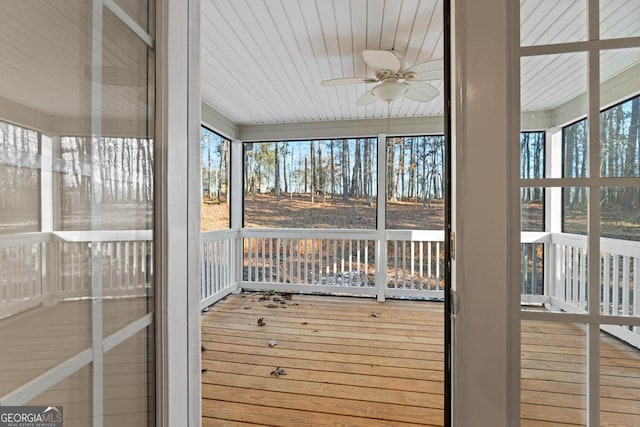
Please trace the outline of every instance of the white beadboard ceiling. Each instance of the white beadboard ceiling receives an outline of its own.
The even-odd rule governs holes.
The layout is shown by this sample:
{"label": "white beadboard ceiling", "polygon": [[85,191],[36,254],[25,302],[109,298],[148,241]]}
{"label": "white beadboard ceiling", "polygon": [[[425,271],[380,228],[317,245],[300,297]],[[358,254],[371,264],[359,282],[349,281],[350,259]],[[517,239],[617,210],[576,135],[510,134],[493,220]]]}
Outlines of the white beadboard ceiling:
{"label": "white beadboard ceiling", "polygon": [[[286,123],[387,117],[387,107],[382,103],[364,107],[355,107],[356,98],[372,86],[363,84],[343,87],[321,87],[319,81],[334,78],[371,75],[360,55],[363,49],[396,49],[403,54],[406,65],[443,57],[442,0],[202,0],[202,84],[204,101],[238,124]],[[90,2],[82,0],[1,0],[0,5],[0,105],[18,104],[52,116],[87,118],[91,111],[91,84],[87,77],[87,67],[90,63]],[[585,53],[524,58],[522,72],[522,97],[524,110],[542,110],[556,108],[585,92],[587,69]],[[585,40],[586,36],[586,0],[522,0],[522,45]],[[108,66],[129,67],[145,79],[147,73],[147,46],[105,8],[103,63]],[[640,0],[601,0],[601,37],[640,36]],[[145,119],[147,113],[144,88],[102,85],[103,116],[116,119]],[[603,52],[601,66],[603,81],[635,66],[639,70],[640,48]],[[405,100],[392,104],[391,117],[433,116],[442,114],[442,96],[426,104]],[[115,0],[145,28],[146,9],[136,0]],[[442,81],[434,83],[441,89]]]}
{"label": "white beadboard ceiling", "polygon": [[[334,78],[374,75],[361,58],[361,51],[367,49],[396,49],[403,55],[405,65],[443,57],[443,0],[202,0],[202,78],[203,100],[238,124],[254,124],[387,117],[387,105],[379,102],[371,106],[355,107],[357,97],[373,86],[362,84],[339,87],[321,87],[319,81]],[[409,117],[441,114],[444,99],[440,96],[429,102],[419,103],[405,99],[392,105],[391,116]],[[442,80],[433,83],[441,90]]]}
{"label": "white beadboard ceiling", "polygon": [[[381,102],[365,107],[355,107],[357,97],[373,86],[364,84],[341,87],[321,87],[320,81],[333,78],[373,75],[360,56],[363,49],[396,49],[404,55],[405,65],[443,57],[443,0],[202,0],[202,94],[204,101],[240,125],[376,118],[388,117],[387,106]],[[586,91],[586,53],[525,58],[522,63],[522,98],[524,110],[544,110],[556,108]],[[521,42],[523,46],[586,40],[586,0],[521,0]],[[640,36],[640,0],[601,0],[601,33],[603,38]],[[390,117],[406,117],[442,115],[444,99],[440,96],[426,104],[404,99],[391,105]],[[640,61],[640,49],[602,53],[602,76],[605,81]],[[441,90],[442,80],[434,84]]]}

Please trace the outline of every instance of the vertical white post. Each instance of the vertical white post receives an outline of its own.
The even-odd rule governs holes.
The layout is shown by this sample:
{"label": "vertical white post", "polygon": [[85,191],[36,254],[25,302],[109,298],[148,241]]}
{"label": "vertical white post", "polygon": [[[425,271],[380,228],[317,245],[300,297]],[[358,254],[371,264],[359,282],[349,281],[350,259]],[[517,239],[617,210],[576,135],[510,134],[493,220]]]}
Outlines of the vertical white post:
{"label": "vertical white post", "polygon": [[[101,217],[101,206],[98,196],[98,190],[101,186],[100,165],[102,161],[99,157],[102,132],[102,59],[103,29],[103,0],[93,0],[92,5],[92,16],[91,59],[92,71],[91,94],[91,158],[91,178],[90,210],[91,230],[98,229]],[[102,269],[101,244],[92,241],[90,251],[91,257],[90,261],[91,269],[91,307],[92,341],[92,393],[93,427],[103,427],[103,327],[102,304]]]}
{"label": "vertical white post", "polygon": [[236,291],[240,291],[240,284],[242,280],[243,270],[243,237],[241,232],[242,228],[243,214],[242,210],[243,204],[243,196],[244,192],[243,187],[244,166],[243,151],[243,144],[241,140],[236,139],[231,142],[230,168],[231,174],[231,189],[230,204],[231,229],[237,231],[237,235],[233,241],[231,252],[232,278]]}
{"label": "vertical white post", "polygon": [[156,246],[156,282],[159,289],[156,314],[157,318],[157,349],[158,365],[157,386],[158,426],[201,426],[200,313],[199,268],[200,222],[199,153],[200,117],[199,66],[200,0],[157,0],[157,41],[156,45],[157,77],[157,100],[156,121],[157,159],[156,216],[154,235]]}
{"label": "vertical white post", "polygon": [[[59,146],[60,140],[59,136],[54,138],[41,133],[40,147],[41,153],[40,208],[40,228],[43,233],[52,233],[54,224],[55,199],[55,190],[53,170],[53,162],[54,154]],[[41,295],[45,295],[51,292],[56,292],[60,289],[58,284],[60,279],[58,257],[58,243],[52,240],[44,244],[41,261],[41,278],[40,291]]]}
{"label": "vertical white post", "polygon": [[[562,128],[553,128],[546,131],[545,148],[546,153],[545,166],[545,178],[562,178]],[[558,187],[545,189],[545,231],[559,234],[562,230],[562,189]]]}
{"label": "vertical white post", "polygon": [[377,300],[384,303],[387,284],[387,259],[386,218],[386,144],[386,134],[379,134],[377,140],[377,174],[378,178],[377,201],[377,227],[376,256],[376,286]]}
{"label": "vertical white post", "polygon": [[[545,178],[560,178],[562,175],[562,128],[550,128],[545,133]],[[553,233],[562,233],[562,188],[557,187],[551,188],[548,187],[544,189],[545,193],[545,231],[551,233],[551,241],[553,241]],[[544,294],[549,299],[556,294],[556,290],[560,283],[561,278],[560,276],[561,268],[560,264],[562,260],[560,252],[557,245],[553,243],[546,244],[545,259]]]}

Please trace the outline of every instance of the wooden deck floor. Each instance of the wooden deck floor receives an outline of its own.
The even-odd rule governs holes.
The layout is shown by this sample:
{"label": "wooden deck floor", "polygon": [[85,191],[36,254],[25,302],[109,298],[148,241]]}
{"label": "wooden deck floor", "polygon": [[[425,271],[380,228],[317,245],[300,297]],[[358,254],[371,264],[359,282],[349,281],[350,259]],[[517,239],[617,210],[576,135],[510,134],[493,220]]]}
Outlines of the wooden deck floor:
{"label": "wooden deck floor", "polygon": [[[315,425],[383,426],[388,425],[443,425],[443,307],[441,303],[410,301],[391,301],[381,304],[372,300],[343,297],[295,296],[284,304],[260,299],[261,294],[243,294],[229,297],[213,306],[202,318],[202,354],[203,426],[264,425],[282,426]],[[566,426],[585,425],[585,329],[576,325],[552,323],[536,324],[523,322],[522,395],[522,426]],[[640,426],[640,353],[603,334],[601,340],[602,426]],[[271,374],[279,366],[286,374],[279,377]],[[279,342],[274,348],[267,345],[272,338]],[[258,318],[263,318],[266,326],[257,326]]]}

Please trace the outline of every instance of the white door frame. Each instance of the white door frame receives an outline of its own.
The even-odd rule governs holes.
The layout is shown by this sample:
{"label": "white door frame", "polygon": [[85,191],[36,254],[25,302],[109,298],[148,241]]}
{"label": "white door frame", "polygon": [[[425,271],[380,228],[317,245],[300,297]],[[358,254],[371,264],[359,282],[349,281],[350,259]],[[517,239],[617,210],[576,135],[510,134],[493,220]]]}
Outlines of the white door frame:
{"label": "white door frame", "polygon": [[199,66],[200,0],[157,0],[157,49],[156,122],[157,160],[155,241],[157,297],[156,301],[157,411],[156,425],[161,426],[199,426],[201,422],[201,409],[199,257],[200,222],[199,167],[200,103]]}

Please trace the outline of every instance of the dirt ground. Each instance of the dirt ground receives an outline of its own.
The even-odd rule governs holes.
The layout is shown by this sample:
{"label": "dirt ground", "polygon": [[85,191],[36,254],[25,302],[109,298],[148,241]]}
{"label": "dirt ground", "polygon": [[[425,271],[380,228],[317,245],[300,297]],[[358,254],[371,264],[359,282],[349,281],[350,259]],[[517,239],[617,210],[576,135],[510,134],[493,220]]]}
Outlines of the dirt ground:
{"label": "dirt ground", "polygon": [[[362,199],[353,199],[343,202],[342,197],[316,196],[312,203],[310,195],[283,195],[278,203],[274,194],[263,194],[249,197],[245,202],[245,228],[321,228],[344,229],[376,229],[376,199],[369,205]],[[423,206],[420,202],[388,202],[387,207],[387,229],[443,229],[444,207],[442,199],[435,199]],[[205,201],[202,206],[201,216],[202,230],[206,231],[228,228],[229,220],[228,206],[225,202],[219,204],[212,201]]]}
{"label": "dirt ground", "polygon": [[[292,199],[283,194],[279,203],[272,194],[263,194],[245,199],[245,226],[249,228],[323,228],[346,229],[376,229],[376,199],[369,207],[363,199],[344,201],[339,196],[335,198],[316,196],[313,204],[309,195],[294,195]],[[434,199],[423,206],[420,202],[387,202],[387,229],[412,229],[441,230],[444,225],[444,204],[442,199]],[[640,209],[629,212],[622,212],[603,209],[601,217],[602,236],[630,240],[640,240]],[[202,206],[201,217],[203,231],[225,229],[229,227],[229,206],[224,202],[205,201]],[[541,203],[527,202],[522,208],[522,231],[543,231],[544,211]],[[585,234],[587,227],[587,216],[585,210],[566,210],[565,215],[565,231],[571,233]]]}

